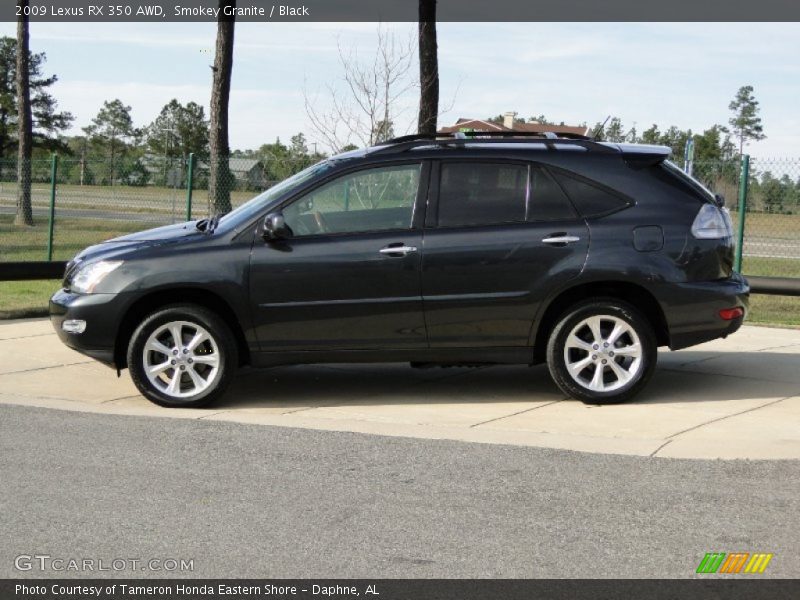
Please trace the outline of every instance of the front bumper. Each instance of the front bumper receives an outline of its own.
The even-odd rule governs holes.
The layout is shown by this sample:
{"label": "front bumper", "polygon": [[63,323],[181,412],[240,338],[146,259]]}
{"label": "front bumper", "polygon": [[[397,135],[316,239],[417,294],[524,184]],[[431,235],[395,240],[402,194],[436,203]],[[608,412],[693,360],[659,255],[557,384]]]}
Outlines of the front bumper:
{"label": "front bumper", "polygon": [[[121,321],[124,314],[125,306],[120,294],[78,294],[62,289],[55,293],[49,303],[50,318],[57,334],[63,343],[74,350],[91,357],[111,367],[115,367],[115,342]],[[75,334],[65,332],[62,328],[62,323],[68,319],[86,320],[86,328],[83,333]]]}
{"label": "front bumper", "polygon": [[[730,278],[716,281],[671,284],[669,292],[662,295],[664,312],[667,317],[670,336],[670,349],[677,350],[727,336],[737,331],[741,326],[748,313],[750,287],[746,279],[740,273],[734,273]],[[732,320],[722,320],[718,311],[741,306],[744,312],[742,316]]]}

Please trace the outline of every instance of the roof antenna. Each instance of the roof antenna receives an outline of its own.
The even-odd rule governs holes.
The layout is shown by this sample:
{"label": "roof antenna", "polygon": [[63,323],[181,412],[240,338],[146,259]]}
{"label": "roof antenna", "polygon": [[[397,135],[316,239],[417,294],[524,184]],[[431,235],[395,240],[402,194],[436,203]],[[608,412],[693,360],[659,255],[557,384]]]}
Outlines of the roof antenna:
{"label": "roof antenna", "polygon": [[604,122],[597,127],[594,131],[592,136],[591,136],[594,141],[598,141],[598,136],[600,132],[604,131],[605,126],[610,119],[611,119],[611,115],[608,115]]}

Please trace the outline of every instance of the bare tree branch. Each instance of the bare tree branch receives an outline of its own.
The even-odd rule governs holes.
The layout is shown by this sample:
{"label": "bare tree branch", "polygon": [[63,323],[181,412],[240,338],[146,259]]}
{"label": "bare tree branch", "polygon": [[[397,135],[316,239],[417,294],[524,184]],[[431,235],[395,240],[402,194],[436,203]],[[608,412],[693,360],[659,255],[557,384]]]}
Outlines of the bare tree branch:
{"label": "bare tree branch", "polygon": [[377,32],[377,49],[369,62],[361,62],[356,49],[346,52],[337,41],[337,47],[343,74],[338,86],[330,83],[324,86],[325,94],[328,99],[327,108],[321,108],[316,94],[313,98],[304,86],[304,106],[311,125],[318,138],[336,153],[356,142],[362,146],[371,146],[392,136],[397,119],[404,113],[400,100],[416,85],[410,75],[414,65],[415,53],[412,37],[406,41],[398,40],[394,33],[388,32],[379,26]]}

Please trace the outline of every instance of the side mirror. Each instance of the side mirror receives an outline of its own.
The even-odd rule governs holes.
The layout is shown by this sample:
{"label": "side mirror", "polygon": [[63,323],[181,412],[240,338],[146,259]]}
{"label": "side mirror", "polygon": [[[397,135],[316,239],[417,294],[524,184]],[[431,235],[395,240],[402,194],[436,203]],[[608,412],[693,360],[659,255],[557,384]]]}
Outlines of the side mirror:
{"label": "side mirror", "polygon": [[718,207],[720,207],[720,208],[725,206],[725,197],[720,194],[715,194],[715,201]]}
{"label": "side mirror", "polygon": [[270,241],[285,239],[291,237],[292,233],[291,228],[286,224],[285,219],[282,213],[278,212],[276,213],[271,213],[265,217],[263,236],[265,240]]}

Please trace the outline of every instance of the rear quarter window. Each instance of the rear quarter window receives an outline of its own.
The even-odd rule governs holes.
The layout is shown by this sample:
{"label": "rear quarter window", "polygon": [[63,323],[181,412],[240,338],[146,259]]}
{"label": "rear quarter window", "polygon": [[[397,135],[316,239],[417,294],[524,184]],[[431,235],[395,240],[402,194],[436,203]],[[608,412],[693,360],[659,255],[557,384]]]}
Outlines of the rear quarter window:
{"label": "rear quarter window", "polygon": [[600,185],[561,171],[554,171],[554,176],[574,205],[581,216],[585,218],[605,216],[632,206],[633,202],[628,198]]}

